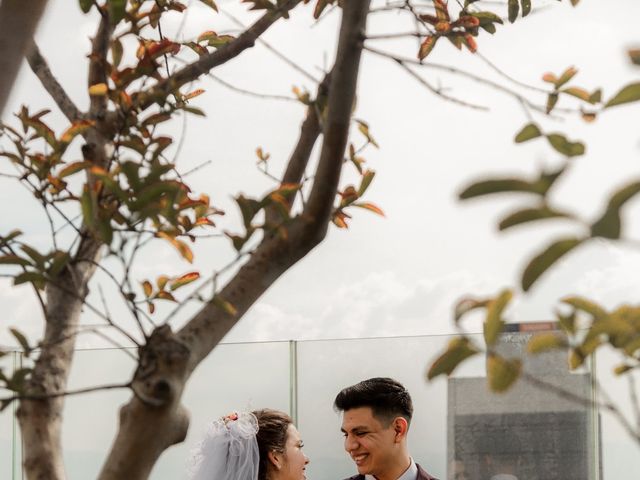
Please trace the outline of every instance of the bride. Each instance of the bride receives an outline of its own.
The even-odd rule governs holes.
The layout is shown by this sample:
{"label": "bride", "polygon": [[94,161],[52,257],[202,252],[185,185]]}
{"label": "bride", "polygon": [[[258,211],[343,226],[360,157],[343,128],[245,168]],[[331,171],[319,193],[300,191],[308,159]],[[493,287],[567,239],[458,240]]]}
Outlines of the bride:
{"label": "bride", "polygon": [[285,413],[271,409],[264,409],[251,412],[234,413],[213,422],[204,439],[193,456],[189,480],[305,480],[305,468],[309,461],[308,457],[302,452],[303,443],[291,417]]}

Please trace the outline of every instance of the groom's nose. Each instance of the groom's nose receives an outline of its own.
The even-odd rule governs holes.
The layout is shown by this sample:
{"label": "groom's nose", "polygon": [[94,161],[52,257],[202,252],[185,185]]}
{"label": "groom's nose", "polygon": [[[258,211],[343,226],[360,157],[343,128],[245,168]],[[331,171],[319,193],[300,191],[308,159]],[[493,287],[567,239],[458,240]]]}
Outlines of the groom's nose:
{"label": "groom's nose", "polygon": [[344,447],[347,452],[357,449],[358,444],[356,440],[355,436],[350,435],[346,435],[345,438],[344,443]]}

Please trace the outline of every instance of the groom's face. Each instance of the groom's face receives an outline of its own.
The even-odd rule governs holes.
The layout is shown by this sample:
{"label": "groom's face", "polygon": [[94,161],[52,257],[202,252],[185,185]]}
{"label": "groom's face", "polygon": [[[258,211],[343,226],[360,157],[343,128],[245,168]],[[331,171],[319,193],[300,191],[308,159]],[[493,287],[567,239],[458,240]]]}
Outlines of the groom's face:
{"label": "groom's face", "polygon": [[374,416],[371,407],[360,407],[345,411],[343,415],[342,431],[344,436],[344,447],[355,463],[359,474],[365,475],[369,474],[379,477],[385,477],[385,472],[394,469],[396,460],[397,444],[397,438],[393,423],[382,422]]}

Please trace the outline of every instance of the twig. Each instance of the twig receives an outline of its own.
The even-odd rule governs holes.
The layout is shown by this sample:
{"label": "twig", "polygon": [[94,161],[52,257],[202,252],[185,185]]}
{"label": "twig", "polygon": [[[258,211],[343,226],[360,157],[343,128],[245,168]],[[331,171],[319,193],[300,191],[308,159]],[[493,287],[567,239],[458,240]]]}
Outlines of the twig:
{"label": "twig", "polygon": [[45,89],[50,95],[62,112],[67,118],[72,123],[83,118],[83,115],[70,98],[64,89],[52,73],[45,59],[41,54],[37,45],[34,42],[26,58],[32,70],[38,78]]}
{"label": "twig", "polygon": [[429,83],[423,78],[415,72],[407,65],[401,60],[395,59],[396,63],[419,82],[423,85],[433,93],[450,102],[466,107],[478,110],[484,111],[488,111],[490,109],[488,107],[467,102],[443,93],[441,88],[437,88],[433,86]]}
{"label": "twig", "polygon": [[[495,82],[479,76],[467,71],[446,65],[433,63],[427,63],[408,58],[400,57],[384,51],[379,50],[369,46],[365,45],[365,50],[393,61],[397,62],[401,62],[407,65],[411,64],[425,68],[430,68],[448,72],[452,74],[461,76],[491,87],[498,91],[505,93],[524,103],[533,110],[543,113],[547,115],[545,107],[534,104],[525,97],[517,92]],[[575,109],[555,108],[556,111],[567,113],[575,113]]]}
{"label": "twig", "polygon": [[[164,325],[168,324],[186,304],[198,296],[201,290],[211,283],[215,285],[218,277],[241,261],[244,257],[249,256],[254,252],[248,251],[239,253],[236,257],[221,269],[216,272],[210,277],[203,282],[188,296],[177,305],[167,316],[162,323]],[[214,296],[215,294],[218,288],[214,288]]]}
{"label": "twig", "polygon": [[[299,65],[294,62],[281,53],[260,37],[258,37],[257,40],[261,44],[284,62],[316,84],[321,81],[317,79],[311,74],[305,70]],[[247,27],[239,20],[228,12],[223,10],[222,13],[228,18],[241,28],[246,29]]]}
{"label": "twig", "polygon": [[208,76],[215,81],[219,83],[225,87],[238,93],[239,93],[257,98],[270,100],[271,99],[276,100],[280,100],[296,102],[298,101],[296,98],[288,96],[275,94],[265,94],[244,89],[235,86],[210,73],[209,72]]}
{"label": "twig", "polygon": [[189,170],[181,175],[183,178],[198,171],[203,168],[212,163],[212,160],[207,160]]}
{"label": "twig", "polygon": [[498,67],[487,58],[478,51],[476,51],[475,55],[488,65],[492,69],[501,76],[514,84],[530,90],[545,94],[549,94],[550,92],[542,88],[527,84],[516,79],[512,77]]}
{"label": "twig", "polygon": [[99,386],[83,388],[84,389],[70,390],[61,392],[46,394],[21,394],[9,397],[0,398],[0,402],[5,403],[10,403],[17,400],[43,400],[65,396],[69,396],[95,392],[98,391],[127,388],[131,388],[131,381],[123,384],[108,384]]}
{"label": "twig", "polygon": [[254,45],[261,35],[287,12],[303,0],[289,0],[264,14],[261,18],[234,40],[222,46],[216,50],[200,57],[199,59],[174,73],[168,78],[162,80],[148,90],[139,95],[139,99],[132,107],[144,110],[158,101],[167,97],[173,91],[207,73],[212,69],[227,62]]}
{"label": "twig", "polygon": [[534,376],[526,372],[522,372],[521,378],[533,385],[546,391],[550,391],[560,397],[580,405],[585,406],[590,408],[596,405],[600,408],[607,411],[613,415],[628,434],[635,440],[640,442],[640,432],[636,432],[633,427],[619,409],[612,401],[600,385],[596,383],[596,393],[600,395],[603,399],[602,401],[594,401],[563,389],[563,388]]}

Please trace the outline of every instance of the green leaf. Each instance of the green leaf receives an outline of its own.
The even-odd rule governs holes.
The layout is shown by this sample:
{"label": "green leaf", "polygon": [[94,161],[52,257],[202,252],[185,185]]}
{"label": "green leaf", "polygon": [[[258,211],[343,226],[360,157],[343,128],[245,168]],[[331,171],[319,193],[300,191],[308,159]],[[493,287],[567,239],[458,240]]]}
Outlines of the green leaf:
{"label": "green leaf", "polygon": [[490,346],[494,345],[499,335],[502,331],[505,323],[502,317],[503,311],[511,300],[513,295],[510,290],[503,290],[496,298],[490,301],[487,307],[487,312],[485,322],[483,328],[484,338],[487,345]]}
{"label": "green leaf", "polygon": [[499,224],[499,230],[501,231],[511,227],[534,221],[555,218],[572,218],[572,215],[562,212],[553,210],[546,205],[538,208],[528,208],[520,210],[510,214],[501,220]]}
{"label": "green leaf", "polygon": [[41,254],[36,250],[28,245],[22,244],[20,248],[31,258],[38,267],[44,267],[45,261],[46,261],[45,256]]}
{"label": "green leaf", "polygon": [[17,341],[24,351],[26,356],[30,356],[29,355],[33,349],[31,348],[25,335],[21,333],[21,332],[14,328],[9,328],[11,333]]}
{"label": "green leaf", "polygon": [[540,276],[564,255],[582,243],[584,239],[572,238],[567,238],[555,241],[544,250],[533,258],[529,263],[523,273],[521,283],[524,291],[528,291]]}
{"label": "green leaf", "polygon": [[33,284],[37,289],[42,290],[44,289],[46,283],[46,279],[43,274],[36,272],[30,271],[28,272],[24,272],[14,277],[14,285],[18,285],[29,282]]}
{"label": "green leaf", "polygon": [[612,98],[606,103],[604,108],[606,108],[618,105],[632,102],[640,100],[640,83],[633,83],[628,85],[623,88]]}
{"label": "green leaf", "polygon": [[113,67],[117,68],[122,60],[123,54],[123,46],[120,40],[117,38],[112,41],[111,47],[112,61]]}
{"label": "green leaf", "polygon": [[486,23],[482,24],[481,22],[480,27],[486,31],[491,34],[495,34],[497,30],[495,24],[491,23]]}
{"label": "green leaf", "polygon": [[566,297],[560,301],[571,306],[575,309],[581,311],[585,312],[589,314],[596,320],[600,320],[605,319],[608,315],[607,311],[603,307],[599,305],[595,302],[589,299],[583,297],[577,296],[572,296]]}
{"label": "green leaf", "polygon": [[560,134],[554,133],[546,135],[547,139],[549,143],[554,149],[560,153],[569,157],[579,156],[585,154],[585,147],[583,143],[579,142],[572,142],[567,140],[565,136]]}
{"label": "green leaf", "polygon": [[436,359],[427,372],[427,379],[431,380],[441,375],[451,375],[457,366],[466,359],[479,353],[479,350],[473,346],[467,337],[459,337],[451,340],[445,352]]}
{"label": "green leaf", "polygon": [[514,23],[518,16],[520,6],[518,0],[508,0],[508,18],[510,23]]}
{"label": "green leaf", "polygon": [[536,354],[542,353],[550,350],[568,347],[567,346],[567,342],[560,334],[548,332],[546,333],[537,334],[530,339],[527,345],[527,350],[529,353]]}
{"label": "green leaf", "polygon": [[78,161],[66,165],[57,175],[59,179],[66,178],[64,177],[70,176],[81,171],[89,168],[92,166],[91,162],[85,161]]}
{"label": "green leaf", "polygon": [[238,313],[236,308],[229,302],[225,300],[218,295],[215,295],[213,299],[212,298],[212,303],[224,312],[229,315],[235,317]]}
{"label": "green leaf", "polygon": [[480,12],[468,12],[469,15],[479,19],[481,25],[485,24],[489,24],[496,23],[502,24],[504,23],[501,17],[493,12],[487,11],[482,11]]}
{"label": "green leaf", "polygon": [[494,355],[490,355],[487,360],[487,374],[490,387],[493,392],[505,392],[518,378],[522,368],[522,362],[518,359],[507,359]]}
{"label": "green leaf", "polygon": [[530,123],[523,127],[518,133],[515,138],[515,143],[522,143],[535,138],[540,137],[542,133],[539,128],[535,123]]}
{"label": "green leaf", "polygon": [[462,317],[471,311],[481,308],[485,308],[491,300],[489,299],[478,299],[466,297],[458,301],[454,309],[454,320],[457,326],[460,321]]}
{"label": "green leaf", "polygon": [[14,372],[12,377],[6,382],[7,389],[20,393],[24,388],[24,383],[28,375],[32,372],[32,368],[19,368]]}
{"label": "green leaf", "polygon": [[640,192],[640,182],[633,182],[620,189],[612,195],[602,216],[595,222],[591,225],[591,236],[612,239],[620,238],[622,223],[620,215],[620,211],[624,204]]}
{"label": "green leaf", "polygon": [[24,258],[20,257],[16,255],[11,254],[7,255],[0,256],[0,265],[16,265],[27,266],[31,265],[31,262]]}
{"label": "green leaf", "polygon": [[553,109],[557,103],[559,96],[558,94],[554,92],[549,94],[547,99],[546,108],[546,113],[549,114]]}
{"label": "green leaf", "polygon": [[108,0],[108,5],[110,18],[113,25],[115,25],[121,21],[124,17],[126,13],[127,0]]}
{"label": "green leaf", "polygon": [[360,186],[358,190],[358,197],[362,197],[371,183],[375,175],[375,171],[371,170],[368,170],[363,173],[361,182]]}
{"label": "green leaf", "polygon": [[88,13],[93,5],[93,0],[79,0],[79,4],[81,9],[84,14]]}
{"label": "green leaf", "polygon": [[494,179],[477,182],[468,187],[459,194],[459,199],[463,200],[480,196],[497,193],[510,192],[523,192],[540,194],[539,188],[533,183],[521,179],[511,178],[504,179]]}
{"label": "green leaf", "polygon": [[521,0],[522,16],[522,17],[526,17],[531,11],[531,0]]}
{"label": "green leaf", "polygon": [[17,229],[12,231],[7,235],[5,236],[0,236],[0,245],[3,246],[7,245],[14,240],[14,239],[23,234],[24,233],[20,230]]}

